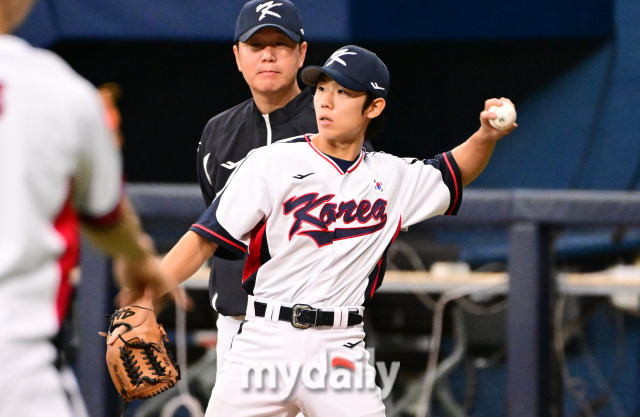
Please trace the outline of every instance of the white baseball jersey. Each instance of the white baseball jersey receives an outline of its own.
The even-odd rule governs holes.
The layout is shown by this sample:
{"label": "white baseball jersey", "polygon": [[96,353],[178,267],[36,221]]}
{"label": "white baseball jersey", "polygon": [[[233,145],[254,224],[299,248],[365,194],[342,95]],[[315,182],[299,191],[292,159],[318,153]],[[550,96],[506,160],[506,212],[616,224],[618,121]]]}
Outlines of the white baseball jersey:
{"label": "white baseball jersey", "polygon": [[[77,263],[79,245],[78,214],[96,222],[115,220],[122,191],[121,160],[105,123],[105,115],[96,90],[53,53],[33,48],[21,39],[7,35],[0,35],[0,306],[0,361],[11,376],[6,378],[11,387],[0,383],[0,402],[3,415],[70,415],[68,401],[61,389],[60,377],[52,366],[57,352],[50,342],[57,332],[70,300],[69,270]],[[37,383],[38,395],[33,397],[34,379]]]}
{"label": "white baseball jersey", "polygon": [[345,171],[330,157],[319,151],[305,135],[252,151],[234,173],[211,205],[190,230],[220,245],[215,256],[234,258],[249,252],[243,279],[243,289],[257,297],[291,303],[306,303],[315,307],[366,305],[382,282],[386,263],[386,253],[400,229],[438,214],[455,214],[460,205],[462,190],[459,169],[450,153],[442,154],[430,160],[406,159],[383,153],[362,151],[358,159]]}

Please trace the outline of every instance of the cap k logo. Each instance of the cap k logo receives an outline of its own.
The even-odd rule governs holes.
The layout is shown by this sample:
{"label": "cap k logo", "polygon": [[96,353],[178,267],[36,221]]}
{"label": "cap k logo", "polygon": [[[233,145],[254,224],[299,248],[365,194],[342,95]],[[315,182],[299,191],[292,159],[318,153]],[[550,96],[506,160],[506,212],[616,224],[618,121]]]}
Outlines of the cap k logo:
{"label": "cap k logo", "polygon": [[260,21],[268,15],[273,16],[279,18],[282,16],[270,10],[273,8],[282,5],[282,3],[274,3],[273,1],[269,1],[261,4],[256,8],[256,12],[261,12],[261,14],[258,20]]}
{"label": "cap k logo", "polygon": [[343,65],[343,66],[347,66],[346,62],[342,59],[341,58],[342,56],[347,55],[357,55],[357,53],[353,52],[349,52],[349,50],[347,49],[340,49],[333,53],[326,64],[326,66],[330,66],[331,65],[335,62],[337,62]]}

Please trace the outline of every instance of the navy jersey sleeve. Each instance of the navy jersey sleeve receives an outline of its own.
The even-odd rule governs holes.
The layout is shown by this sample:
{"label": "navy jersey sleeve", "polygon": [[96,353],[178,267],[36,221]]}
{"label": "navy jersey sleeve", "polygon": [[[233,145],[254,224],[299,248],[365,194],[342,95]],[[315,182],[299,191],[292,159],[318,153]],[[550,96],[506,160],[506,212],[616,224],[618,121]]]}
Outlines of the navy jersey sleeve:
{"label": "navy jersey sleeve", "polygon": [[231,236],[220,224],[216,215],[220,199],[216,199],[189,229],[202,237],[219,245],[215,253],[216,256],[225,259],[234,260],[243,259],[247,251],[247,245]]}
{"label": "navy jersey sleeve", "polygon": [[462,198],[462,182],[460,170],[451,152],[451,151],[438,155],[426,162],[433,166],[441,172],[443,181],[450,191],[450,203],[448,208],[444,214],[449,215],[454,215],[458,213]]}

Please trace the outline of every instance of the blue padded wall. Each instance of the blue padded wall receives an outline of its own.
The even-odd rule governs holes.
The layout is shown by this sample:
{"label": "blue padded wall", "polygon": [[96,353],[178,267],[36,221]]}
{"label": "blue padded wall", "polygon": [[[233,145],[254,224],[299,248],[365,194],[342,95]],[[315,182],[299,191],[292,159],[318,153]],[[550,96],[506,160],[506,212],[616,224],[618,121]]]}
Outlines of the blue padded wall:
{"label": "blue padded wall", "polygon": [[519,107],[518,121],[521,127],[518,133],[501,143],[489,168],[473,186],[602,189],[640,189],[640,118],[637,113],[640,105],[640,2],[633,0],[616,0],[615,5],[615,33],[613,38],[567,73],[553,80]]}
{"label": "blue padded wall", "polygon": [[[398,3],[385,0],[294,0],[298,7],[309,39],[325,42],[373,41],[395,41],[517,39],[600,38],[609,37],[613,31],[612,8],[613,0],[594,0],[587,2],[576,0],[541,0],[534,2],[523,0],[494,0],[490,4],[473,0],[458,0],[453,8],[449,2],[435,1],[405,1]],[[93,2],[80,2],[72,0],[40,0],[21,34],[36,44],[48,44],[55,40],[75,38],[115,38],[207,40],[228,41],[232,36],[238,12],[246,0],[141,0],[126,3],[116,0],[104,0]]]}

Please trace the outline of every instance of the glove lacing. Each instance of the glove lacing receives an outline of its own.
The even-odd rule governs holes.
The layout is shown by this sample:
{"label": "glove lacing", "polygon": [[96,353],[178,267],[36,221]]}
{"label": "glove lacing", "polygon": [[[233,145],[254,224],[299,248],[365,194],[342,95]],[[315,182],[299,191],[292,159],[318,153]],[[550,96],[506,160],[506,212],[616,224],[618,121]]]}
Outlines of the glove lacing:
{"label": "glove lacing", "polygon": [[[154,370],[153,375],[164,376],[166,375],[166,367],[163,367],[158,359],[157,355],[155,353],[156,348],[151,345],[143,347],[143,358],[147,360],[146,365],[150,365],[150,367]],[[156,382],[151,380],[149,378],[149,382]]]}
{"label": "glove lacing", "polygon": [[120,347],[120,351],[121,353],[120,357],[123,361],[123,365],[132,384],[136,385],[140,385],[142,383],[142,379],[140,378],[142,375],[139,364],[137,367],[137,362],[132,351],[124,347]]}

